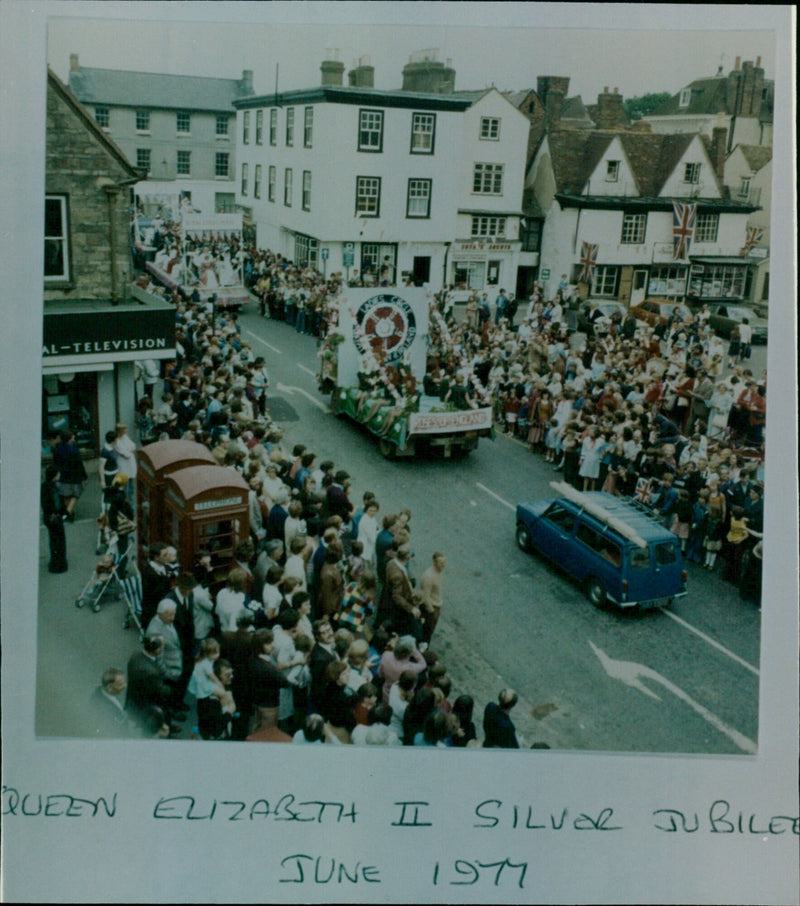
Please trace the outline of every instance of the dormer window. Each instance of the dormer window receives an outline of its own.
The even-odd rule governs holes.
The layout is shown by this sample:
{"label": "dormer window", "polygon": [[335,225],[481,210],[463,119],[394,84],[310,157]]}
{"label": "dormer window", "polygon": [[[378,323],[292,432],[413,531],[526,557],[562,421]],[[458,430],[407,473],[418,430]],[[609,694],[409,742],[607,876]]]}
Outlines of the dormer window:
{"label": "dormer window", "polygon": [[620,162],[616,160],[608,160],[607,164],[606,181],[613,182],[617,182],[619,178],[619,172]]}
{"label": "dormer window", "polygon": [[695,185],[699,183],[701,163],[697,162],[692,163],[686,163],[684,173],[684,183]]}
{"label": "dormer window", "polygon": [[690,104],[691,98],[691,88],[685,88],[680,92],[679,105],[680,108],[686,107]]}

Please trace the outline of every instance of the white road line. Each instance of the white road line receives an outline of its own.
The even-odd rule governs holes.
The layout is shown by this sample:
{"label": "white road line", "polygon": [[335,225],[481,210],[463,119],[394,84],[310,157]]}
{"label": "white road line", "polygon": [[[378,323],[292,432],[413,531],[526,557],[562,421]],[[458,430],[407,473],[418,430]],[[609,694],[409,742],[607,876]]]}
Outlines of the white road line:
{"label": "white road line", "polygon": [[515,512],[516,511],[516,507],[480,483],[476,481],[476,486],[483,491],[489,495],[508,508]]}
{"label": "white road line", "polygon": [[[691,632],[695,634],[709,645],[715,648],[755,675],[760,676],[759,669],[743,659],[709,636],[666,608],[660,608],[661,612]],[[476,486],[512,511],[516,511],[516,507],[480,483],[476,482]]]}
{"label": "white road line", "polygon": [[281,350],[278,349],[271,345],[251,331],[246,329],[246,334],[261,343],[269,349],[277,354],[283,354]]}
{"label": "white road line", "polygon": [[758,677],[760,674],[759,669],[744,660],[719,643],[666,608],[660,608],[661,612],[678,623],[733,660]]}
{"label": "white road line", "polygon": [[316,378],[316,373],[310,369],[301,364],[297,363],[297,367],[304,372],[311,376]]}

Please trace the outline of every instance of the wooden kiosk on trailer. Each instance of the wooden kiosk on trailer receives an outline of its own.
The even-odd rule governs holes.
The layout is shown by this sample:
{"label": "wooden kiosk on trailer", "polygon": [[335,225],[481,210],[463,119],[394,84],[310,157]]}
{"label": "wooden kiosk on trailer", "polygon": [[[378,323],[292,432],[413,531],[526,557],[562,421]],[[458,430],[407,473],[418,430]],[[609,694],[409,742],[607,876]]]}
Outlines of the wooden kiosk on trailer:
{"label": "wooden kiosk on trailer", "polygon": [[213,571],[213,584],[222,583],[226,577],[238,546],[249,539],[249,488],[240,474],[231,468],[206,464],[187,467],[174,472],[166,477],[164,488],[164,536],[162,540],[176,548],[181,571],[191,571],[197,551],[204,550],[210,554]]}
{"label": "wooden kiosk on trailer", "polygon": [[216,465],[216,461],[206,446],[192,441],[166,440],[149,444],[136,451],[137,463],[137,475],[136,518],[138,542],[137,547],[137,564],[141,572],[148,558],[148,552],[151,545],[166,540],[167,527],[165,523],[164,493],[167,476],[179,470],[196,465]]}

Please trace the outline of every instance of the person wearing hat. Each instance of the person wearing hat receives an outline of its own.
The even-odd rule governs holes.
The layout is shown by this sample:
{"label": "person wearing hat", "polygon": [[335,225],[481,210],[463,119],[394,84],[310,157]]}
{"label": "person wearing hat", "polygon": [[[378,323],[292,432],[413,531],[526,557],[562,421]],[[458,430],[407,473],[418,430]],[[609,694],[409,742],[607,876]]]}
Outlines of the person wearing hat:
{"label": "person wearing hat", "polygon": [[117,535],[117,541],[118,563],[122,561],[127,552],[129,539],[135,531],[134,515],[133,508],[126,492],[128,481],[128,476],[119,471],[112,479],[107,499],[108,505],[107,516],[109,529]]}
{"label": "person wearing hat", "polygon": [[340,516],[345,524],[349,523],[352,516],[354,507],[348,496],[348,492],[351,483],[349,473],[343,470],[339,470],[335,474],[333,483],[327,488],[327,511],[329,516]]}

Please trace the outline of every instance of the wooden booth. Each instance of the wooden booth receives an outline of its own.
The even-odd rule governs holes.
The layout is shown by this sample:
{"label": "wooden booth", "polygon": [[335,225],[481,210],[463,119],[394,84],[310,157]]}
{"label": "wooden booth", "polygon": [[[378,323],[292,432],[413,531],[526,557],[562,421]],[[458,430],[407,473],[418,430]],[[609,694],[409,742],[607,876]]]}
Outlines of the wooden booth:
{"label": "wooden booth", "polygon": [[165,541],[177,549],[181,571],[192,571],[195,556],[201,549],[210,553],[214,572],[213,584],[217,585],[225,580],[238,545],[249,540],[249,488],[240,474],[233,469],[216,465],[192,465],[174,472],[166,477],[163,496],[164,508]]}
{"label": "wooden booth", "polygon": [[167,542],[166,532],[164,500],[165,483],[168,476],[178,470],[197,465],[216,465],[216,461],[206,446],[192,441],[176,440],[166,440],[149,444],[136,451],[137,463],[137,480],[136,519],[138,540],[137,561],[140,572],[147,560],[149,547],[156,542]]}

